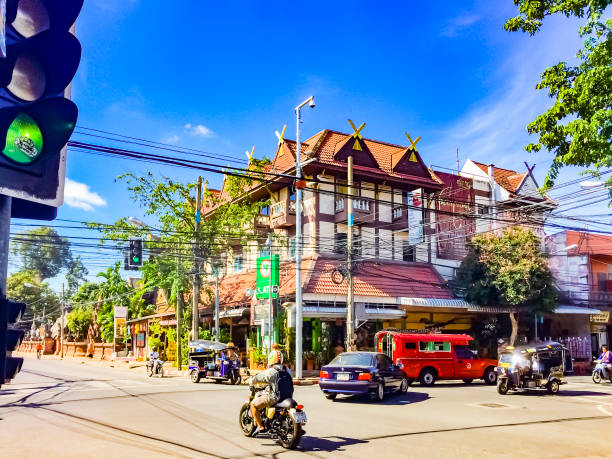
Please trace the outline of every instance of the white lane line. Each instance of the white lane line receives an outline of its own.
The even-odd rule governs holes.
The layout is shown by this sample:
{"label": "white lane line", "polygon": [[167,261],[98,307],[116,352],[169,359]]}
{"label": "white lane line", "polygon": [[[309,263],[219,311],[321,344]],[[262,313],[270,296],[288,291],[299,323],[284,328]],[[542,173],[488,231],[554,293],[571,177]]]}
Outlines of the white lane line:
{"label": "white lane line", "polygon": [[612,412],[609,411],[601,405],[597,405],[599,406],[597,408],[602,412],[610,416],[612,416]]}

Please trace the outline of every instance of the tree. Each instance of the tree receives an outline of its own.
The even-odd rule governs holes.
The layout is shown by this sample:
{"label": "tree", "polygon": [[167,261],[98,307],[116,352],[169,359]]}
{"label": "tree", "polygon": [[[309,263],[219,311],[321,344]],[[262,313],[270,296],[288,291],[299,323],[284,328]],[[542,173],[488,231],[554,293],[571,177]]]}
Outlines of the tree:
{"label": "tree", "polygon": [[462,262],[457,275],[458,284],[466,290],[466,300],[477,305],[489,306],[494,305],[507,308],[512,325],[510,344],[514,344],[518,331],[518,313],[525,312],[532,314],[553,311],[557,304],[557,292],[554,286],[554,279],[548,265],[547,257],[540,251],[540,240],[533,232],[519,227],[509,227],[500,234],[485,233],[476,236],[470,241],[468,254]]}
{"label": "tree", "polygon": [[68,287],[68,296],[73,296],[77,292],[79,288],[79,284],[85,281],[88,274],[88,270],[84,265],[79,255],[68,263],[68,271],[65,276]]}
{"label": "tree", "polygon": [[97,298],[100,308],[97,314],[97,321],[102,339],[106,342],[113,342],[114,336],[114,306],[125,306],[129,308],[131,301],[131,297],[136,292],[121,278],[120,271],[120,263],[118,262],[112,267],[107,268],[106,272],[100,272],[97,276],[105,279],[98,284],[97,294]]}
{"label": "tree", "polygon": [[90,306],[77,306],[67,316],[67,326],[75,340],[84,339],[87,335],[90,326],[93,322],[93,308]]}
{"label": "tree", "polygon": [[[577,66],[561,62],[546,69],[541,76],[537,89],[547,89],[549,96],[555,100],[552,106],[528,125],[526,130],[531,134],[539,134],[538,142],[527,145],[525,150],[537,152],[544,148],[554,153],[555,157],[545,180],[543,188],[551,188],[561,168],[570,165],[588,167],[596,174],[603,168],[609,168],[612,163],[612,19],[601,22],[601,15],[612,0],[513,0],[520,14],[506,22],[505,29],[509,31],[521,30],[533,35],[539,30],[545,17],[555,14],[585,18],[585,24],[577,31],[584,40],[584,46],[576,55],[580,62]],[[607,182],[612,186],[612,177]]]}
{"label": "tree", "polygon": [[64,268],[68,268],[72,259],[69,241],[65,238],[60,236],[53,228],[43,226],[20,234],[13,238],[12,243],[12,254],[21,257],[22,269],[36,273],[38,283],[45,279],[54,277]]}
{"label": "tree", "polygon": [[40,322],[44,315],[45,321],[52,322],[60,315],[60,300],[56,294],[51,290],[47,283],[37,284],[38,274],[32,271],[20,271],[9,276],[7,280],[7,297],[27,304],[26,314],[22,320],[32,320],[35,316]]}

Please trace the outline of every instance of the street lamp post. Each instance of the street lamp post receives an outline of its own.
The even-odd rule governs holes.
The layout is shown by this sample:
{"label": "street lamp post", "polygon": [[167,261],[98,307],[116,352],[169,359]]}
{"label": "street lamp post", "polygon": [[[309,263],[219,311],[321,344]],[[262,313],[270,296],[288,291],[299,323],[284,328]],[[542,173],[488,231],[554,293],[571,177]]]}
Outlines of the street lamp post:
{"label": "street lamp post", "polygon": [[301,162],[300,125],[301,121],[300,116],[300,109],[307,104],[312,108],[315,108],[314,98],[312,95],[295,108],[296,118],[296,363],[296,378],[302,378],[302,288],[301,284],[302,258],[302,191],[301,187],[297,186],[297,181],[302,179]]}

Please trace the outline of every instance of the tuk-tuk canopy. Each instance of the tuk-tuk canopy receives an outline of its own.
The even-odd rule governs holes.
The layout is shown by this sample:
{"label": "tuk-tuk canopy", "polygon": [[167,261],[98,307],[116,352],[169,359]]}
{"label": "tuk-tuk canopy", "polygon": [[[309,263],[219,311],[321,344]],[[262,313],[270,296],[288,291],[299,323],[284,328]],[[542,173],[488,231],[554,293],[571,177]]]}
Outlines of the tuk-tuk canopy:
{"label": "tuk-tuk canopy", "polygon": [[221,351],[228,349],[235,349],[235,347],[226,345],[228,344],[207,340],[192,340],[194,341],[189,341],[188,345],[190,352]]}
{"label": "tuk-tuk canopy", "polygon": [[542,343],[532,344],[517,346],[507,346],[505,352],[525,354],[530,354],[549,351],[554,350],[560,350],[566,348],[561,343],[554,341],[548,341]]}

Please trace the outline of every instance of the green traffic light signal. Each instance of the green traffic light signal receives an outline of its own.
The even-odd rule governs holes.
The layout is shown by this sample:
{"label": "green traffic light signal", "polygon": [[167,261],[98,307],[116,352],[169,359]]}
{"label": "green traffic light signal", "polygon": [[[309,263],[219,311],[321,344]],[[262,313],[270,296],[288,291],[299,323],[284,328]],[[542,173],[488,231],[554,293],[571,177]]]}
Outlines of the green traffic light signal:
{"label": "green traffic light signal", "polygon": [[20,164],[28,164],[34,161],[41,153],[43,149],[43,135],[38,125],[31,117],[24,113],[19,113],[11,123],[7,131],[5,147],[1,152],[9,159]]}
{"label": "green traffic light signal", "polygon": [[132,259],[133,263],[139,263],[140,259],[139,257],[133,257]]}

